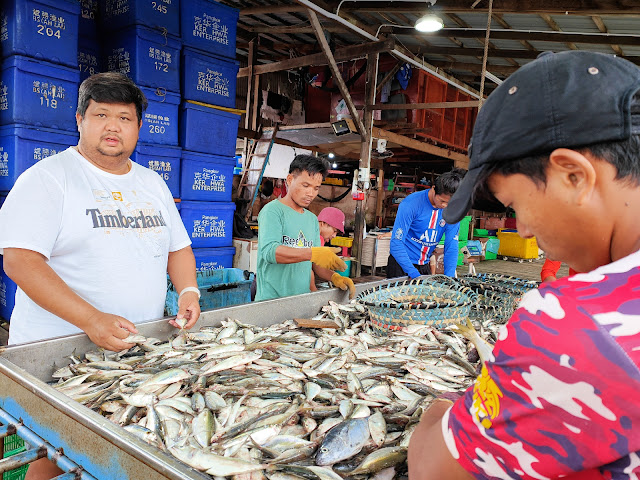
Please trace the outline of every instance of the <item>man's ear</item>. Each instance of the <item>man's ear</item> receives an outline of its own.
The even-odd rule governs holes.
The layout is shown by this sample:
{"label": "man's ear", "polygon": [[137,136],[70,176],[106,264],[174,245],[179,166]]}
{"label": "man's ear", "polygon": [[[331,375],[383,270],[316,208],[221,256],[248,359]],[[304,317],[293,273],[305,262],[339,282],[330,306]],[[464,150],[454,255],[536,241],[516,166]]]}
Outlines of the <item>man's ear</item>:
{"label": "man's ear", "polygon": [[80,114],[76,112],[76,116],[75,114],[77,128],[79,129],[81,123],[83,118]]}
{"label": "man's ear", "polygon": [[596,184],[597,174],[592,162],[582,154],[574,150],[564,148],[560,148],[553,151],[549,158],[549,165],[547,171],[547,181],[553,180],[558,181],[571,192],[571,195],[576,205],[583,205],[593,193]]}

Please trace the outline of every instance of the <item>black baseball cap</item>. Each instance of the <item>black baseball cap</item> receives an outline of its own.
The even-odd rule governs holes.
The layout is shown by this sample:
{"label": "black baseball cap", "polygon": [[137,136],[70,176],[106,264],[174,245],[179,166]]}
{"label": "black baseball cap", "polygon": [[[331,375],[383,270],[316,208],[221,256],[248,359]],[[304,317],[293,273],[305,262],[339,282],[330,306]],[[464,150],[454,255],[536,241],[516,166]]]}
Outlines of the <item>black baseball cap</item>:
{"label": "black baseball cap", "polygon": [[534,61],[521,67],[492,92],[481,107],[474,126],[469,152],[469,170],[443,212],[444,221],[455,223],[464,217],[471,207],[488,211],[505,210],[491,195],[482,194],[477,184],[488,165],[549,153],[558,148],[577,148],[599,143],[626,140],[633,134],[640,133],[640,115],[636,114],[632,117],[632,102],[634,95],[640,88],[640,68],[628,61],[612,55],[582,51],[567,51],[559,53],[544,52]]}

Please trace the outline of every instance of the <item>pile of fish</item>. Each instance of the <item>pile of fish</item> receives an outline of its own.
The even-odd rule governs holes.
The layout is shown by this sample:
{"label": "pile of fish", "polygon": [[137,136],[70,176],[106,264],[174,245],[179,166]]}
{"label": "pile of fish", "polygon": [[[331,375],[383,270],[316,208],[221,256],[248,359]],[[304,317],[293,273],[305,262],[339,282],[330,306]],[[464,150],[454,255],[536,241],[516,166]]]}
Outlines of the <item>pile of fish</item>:
{"label": "pile of fish", "polygon": [[[219,327],[204,327],[197,332],[183,331],[166,341],[130,335],[131,349],[117,353],[102,351],[89,352],[53,373],[55,388],[120,425],[149,444],[167,452],[194,468],[216,477],[232,477],[239,480],[271,480],[365,478],[383,480],[407,477],[407,445],[420,417],[435,396],[446,391],[464,391],[476,377],[479,358],[489,356],[491,347],[470,324],[441,332],[419,324],[379,337],[368,323],[365,308],[357,303],[342,305],[330,302],[316,318],[334,320],[338,329],[300,329],[293,320],[263,328],[228,319]],[[493,342],[498,325],[480,325],[482,336]]]}

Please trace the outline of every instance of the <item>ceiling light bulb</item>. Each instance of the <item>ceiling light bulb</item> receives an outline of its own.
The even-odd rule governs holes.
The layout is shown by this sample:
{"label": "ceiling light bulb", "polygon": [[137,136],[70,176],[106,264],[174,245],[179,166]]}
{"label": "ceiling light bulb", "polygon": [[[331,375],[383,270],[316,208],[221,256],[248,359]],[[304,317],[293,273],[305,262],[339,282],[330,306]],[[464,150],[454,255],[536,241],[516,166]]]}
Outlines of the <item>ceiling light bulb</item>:
{"label": "ceiling light bulb", "polygon": [[335,161],[332,165],[332,168],[335,169],[337,168],[337,164]]}
{"label": "ceiling light bulb", "polygon": [[334,153],[329,153],[328,156],[328,158],[332,158],[331,159],[335,157]]}
{"label": "ceiling light bulb", "polygon": [[443,28],[444,26],[443,20],[439,17],[432,14],[428,14],[423,16],[417,21],[415,25],[415,29],[421,32],[434,32],[439,30]]}

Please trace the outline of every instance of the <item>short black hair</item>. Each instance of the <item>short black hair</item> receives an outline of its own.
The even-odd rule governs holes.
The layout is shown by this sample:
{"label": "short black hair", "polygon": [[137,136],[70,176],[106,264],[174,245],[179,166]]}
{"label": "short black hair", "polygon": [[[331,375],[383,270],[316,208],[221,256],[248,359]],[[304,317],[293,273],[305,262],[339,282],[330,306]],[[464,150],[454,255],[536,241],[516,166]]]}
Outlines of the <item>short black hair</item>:
{"label": "short black hair", "polygon": [[148,103],[143,93],[140,89],[133,81],[123,74],[116,72],[105,72],[92,75],[83,81],[79,88],[77,113],[83,118],[89,105],[90,100],[100,103],[110,103],[135,104],[138,122],[139,124],[142,119],[142,113],[147,107]]}
{"label": "short black hair", "polygon": [[319,173],[322,174],[323,180],[326,178],[330,165],[326,159],[312,155],[302,154],[298,154],[292,161],[289,168],[289,174],[297,175],[305,170],[309,175],[313,176]]}
{"label": "short black hair", "polygon": [[434,188],[436,194],[440,195],[444,194],[449,195],[453,195],[456,191],[459,185],[466,173],[465,169],[455,168],[450,171],[440,175],[436,178]]}

